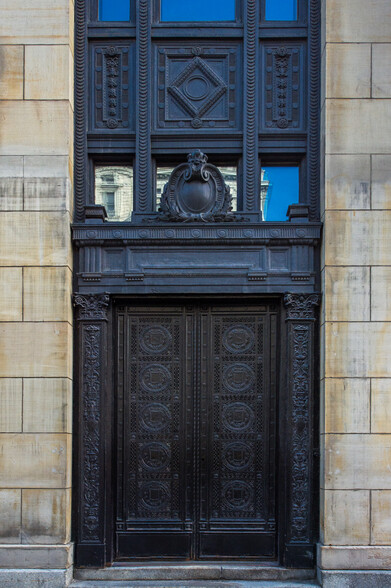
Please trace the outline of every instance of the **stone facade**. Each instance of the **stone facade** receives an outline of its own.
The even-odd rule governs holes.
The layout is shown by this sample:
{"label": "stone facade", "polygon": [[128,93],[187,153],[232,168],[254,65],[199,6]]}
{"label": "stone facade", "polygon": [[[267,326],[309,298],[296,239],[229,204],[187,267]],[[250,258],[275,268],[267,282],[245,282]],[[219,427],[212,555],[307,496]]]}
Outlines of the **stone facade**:
{"label": "stone facade", "polygon": [[[73,0],[0,0],[0,410],[0,584],[5,587],[18,585],[65,586],[72,576],[71,515],[72,356],[72,253],[70,235],[72,208],[73,130]],[[322,215],[324,238],[322,251],[321,380],[321,534],[318,555],[319,577],[326,588],[391,586],[391,361],[391,81],[391,5],[389,0],[322,0]]]}
{"label": "stone facade", "polygon": [[27,3],[17,0],[13,2],[0,1],[0,193],[0,452],[0,585],[5,586],[64,586],[71,576],[72,552],[70,540],[71,504],[72,362],[72,312],[71,301],[72,255],[70,228],[72,209],[73,129],[73,0],[32,0]]}
{"label": "stone facade", "polygon": [[386,0],[323,0],[322,57],[323,81],[322,98],[322,159],[324,166],[324,180],[322,184],[322,219],[325,225],[322,258],[323,307],[321,325],[321,401],[322,405],[321,424],[322,465],[321,484],[321,542],[318,555],[319,575],[326,587],[391,586],[389,571],[391,564],[391,530],[390,501],[391,479],[389,468],[391,437],[390,419],[391,379],[389,352],[391,345],[390,301],[391,253],[389,234],[391,227],[391,94],[390,81],[391,41],[391,4]]}

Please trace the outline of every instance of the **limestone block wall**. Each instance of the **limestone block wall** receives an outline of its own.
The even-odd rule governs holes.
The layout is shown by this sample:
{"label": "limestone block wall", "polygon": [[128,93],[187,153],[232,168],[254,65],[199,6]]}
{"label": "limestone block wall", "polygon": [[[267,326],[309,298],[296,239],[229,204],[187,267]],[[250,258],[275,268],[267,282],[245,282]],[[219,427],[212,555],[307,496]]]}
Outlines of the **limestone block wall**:
{"label": "limestone block wall", "polygon": [[73,127],[73,0],[0,0],[0,568],[67,568],[70,563],[71,441],[72,318],[71,301],[72,258],[70,232],[72,207]]}
{"label": "limestone block wall", "polygon": [[[391,568],[391,429],[391,98],[391,3],[387,0],[322,0],[322,63],[323,81],[322,104],[322,156],[323,162],[322,219],[324,223],[322,262],[323,301],[321,333],[322,359],[321,364],[322,404],[321,427],[322,436],[321,531],[320,567],[326,570],[379,570]],[[339,573],[340,582],[329,586],[361,586],[361,584],[343,584]],[[373,586],[365,575],[363,586]]]}

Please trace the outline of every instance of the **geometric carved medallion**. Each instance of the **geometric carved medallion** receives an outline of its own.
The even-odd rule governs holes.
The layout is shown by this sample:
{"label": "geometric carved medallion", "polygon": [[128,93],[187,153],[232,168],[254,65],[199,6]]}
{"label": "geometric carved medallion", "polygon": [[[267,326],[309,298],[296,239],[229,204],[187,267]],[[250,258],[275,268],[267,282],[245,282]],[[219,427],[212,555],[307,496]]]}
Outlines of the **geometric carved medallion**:
{"label": "geometric carved medallion", "polygon": [[202,125],[201,118],[205,114],[214,106],[222,95],[227,92],[227,88],[223,80],[208,66],[206,62],[197,56],[192,59],[186,67],[170,85],[167,90],[175,99],[178,105],[186,111],[193,117],[191,125],[195,128]]}
{"label": "geometric carved medallion", "polygon": [[234,363],[226,367],[223,372],[223,382],[225,387],[230,391],[236,393],[243,392],[249,389],[255,380],[255,375],[251,368],[247,364],[241,363]]}
{"label": "geometric carved medallion", "polygon": [[254,335],[251,329],[245,325],[241,324],[231,325],[224,333],[223,338],[223,344],[226,350],[232,353],[244,353],[249,351],[253,347],[254,343]]}
{"label": "geometric carved medallion", "polygon": [[252,423],[254,419],[254,414],[252,409],[246,404],[242,402],[234,402],[223,407],[222,419],[225,427],[230,430],[235,432],[247,430]]}
{"label": "geometric carved medallion", "polygon": [[157,64],[157,91],[155,95],[157,102],[155,110],[157,114],[157,128],[162,129],[174,128],[179,129],[206,129],[219,128],[234,129],[239,127],[240,115],[240,106],[238,102],[238,89],[237,85],[239,61],[238,48],[234,46],[214,47],[204,46],[200,43],[195,46],[184,47],[182,40],[180,45],[175,47],[159,47],[156,54]]}
{"label": "geometric carved medallion", "polygon": [[148,364],[141,372],[140,377],[140,381],[142,388],[149,392],[161,392],[167,388],[171,380],[171,376],[169,370],[165,366],[157,364]]}

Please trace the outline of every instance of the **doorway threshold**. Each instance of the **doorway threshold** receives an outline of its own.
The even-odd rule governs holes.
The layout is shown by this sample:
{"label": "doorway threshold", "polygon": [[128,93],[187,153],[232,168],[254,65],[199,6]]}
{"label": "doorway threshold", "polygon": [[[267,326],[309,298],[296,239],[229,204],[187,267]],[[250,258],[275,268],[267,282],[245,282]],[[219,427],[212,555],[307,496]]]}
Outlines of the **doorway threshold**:
{"label": "doorway threshold", "polygon": [[83,568],[75,569],[74,578],[78,580],[111,581],[121,581],[140,580],[144,581],[195,580],[234,580],[257,581],[302,581],[315,579],[315,569],[284,568],[273,562],[254,563],[241,561],[219,562],[210,562],[188,561],[184,562],[166,561],[139,561],[137,562],[115,562],[112,566],[103,568]]}

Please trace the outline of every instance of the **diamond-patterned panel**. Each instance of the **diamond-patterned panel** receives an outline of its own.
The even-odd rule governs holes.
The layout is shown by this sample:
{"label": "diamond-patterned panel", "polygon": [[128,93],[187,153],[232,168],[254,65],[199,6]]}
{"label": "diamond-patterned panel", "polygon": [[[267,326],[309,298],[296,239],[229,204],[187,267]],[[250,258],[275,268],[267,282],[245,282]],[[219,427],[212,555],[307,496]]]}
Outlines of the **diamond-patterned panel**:
{"label": "diamond-patterned panel", "polygon": [[215,47],[206,46],[188,47],[156,47],[157,76],[157,90],[155,94],[157,104],[155,110],[157,119],[156,123],[157,129],[201,129],[225,128],[232,129],[239,129],[240,111],[240,104],[238,88],[238,79],[240,63],[238,46],[232,47],[223,46]]}

